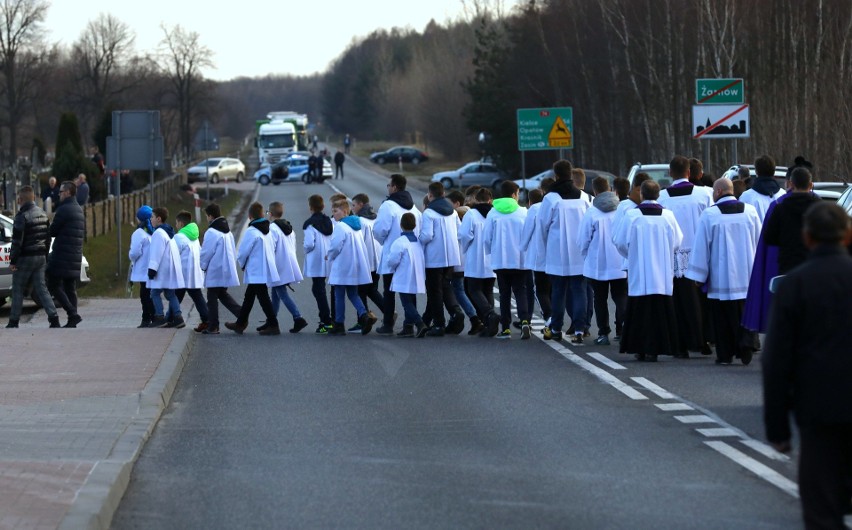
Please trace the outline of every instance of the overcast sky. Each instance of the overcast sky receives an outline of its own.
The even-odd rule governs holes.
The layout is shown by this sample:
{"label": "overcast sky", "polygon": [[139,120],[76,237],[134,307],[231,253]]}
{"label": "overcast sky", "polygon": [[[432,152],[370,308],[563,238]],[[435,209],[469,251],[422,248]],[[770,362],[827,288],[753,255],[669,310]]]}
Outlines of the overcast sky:
{"label": "overcast sky", "polygon": [[[312,0],[295,2],[286,0],[241,0],[233,2],[191,2],[183,0],[119,0],[91,3],[68,0],[52,0],[45,24],[50,42],[59,42],[68,46],[77,40],[89,21],[97,18],[100,12],[109,13],[132,27],[136,34],[135,48],[137,52],[153,52],[163,37],[161,22],[171,27],[179,23],[185,30],[199,33],[201,42],[214,52],[213,61],[217,68],[202,72],[210,79],[227,80],[241,76],[262,76],[272,74],[306,75],[325,70],[331,61],[340,55],[354,38],[366,36],[377,28],[407,27],[421,32],[431,18],[441,23],[464,16],[463,0],[418,0],[413,2],[382,0]],[[505,10],[516,4],[518,0],[501,0]]]}

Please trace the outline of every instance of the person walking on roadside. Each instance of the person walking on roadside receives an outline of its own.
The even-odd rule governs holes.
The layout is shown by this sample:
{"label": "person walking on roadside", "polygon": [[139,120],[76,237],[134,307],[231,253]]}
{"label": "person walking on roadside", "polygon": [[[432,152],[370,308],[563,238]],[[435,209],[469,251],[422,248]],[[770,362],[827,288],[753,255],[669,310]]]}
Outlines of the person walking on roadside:
{"label": "person walking on roadside", "polygon": [[[163,207],[158,207],[153,209],[151,222],[154,229],[152,236],[149,250],[148,273],[148,287],[151,291],[151,295],[155,310],[155,315],[150,327],[158,328],[169,327],[184,328],[185,324],[175,290],[185,287],[180,256],[180,252],[174,239],[174,230],[167,222],[169,211]],[[165,297],[169,304],[168,311],[170,318],[166,320],[161,295]]]}
{"label": "person walking on roadside", "polygon": [[179,229],[174,239],[179,250],[185,286],[176,290],[176,295],[180,304],[187,293],[193,301],[201,321],[194,331],[201,333],[208,327],[209,314],[206,300],[201,292],[204,282],[204,277],[200,265],[200,254],[199,231],[197,224],[192,221],[192,214],[187,211],[181,211],[175,217],[175,228]]}
{"label": "person walking on roadside", "polygon": [[371,272],[372,283],[359,286],[358,291],[364,305],[369,309],[368,300],[372,300],[381,311],[384,307],[384,298],[378,288],[380,277],[377,271],[383,246],[375,238],[373,230],[377,215],[373,210],[370,201],[369,196],[364,193],[358,193],[352,199],[352,212],[360,218],[363,236],[366,244],[367,256]]}
{"label": "person walking on roadside", "polygon": [[317,305],[319,324],[314,333],[321,334],[327,334],[331,329],[333,324],[327,291],[327,280],[329,273],[329,263],[326,259],[334,225],[330,217],[324,214],[324,201],[321,195],[316,194],[308,197],[308,203],[311,215],[303,224],[304,276],[311,278],[312,283],[311,290]]}
{"label": "person walking on roadside", "polygon": [[261,203],[255,202],[248,207],[249,224],[237,251],[237,262],[244,272],[243,276],[246,287],[244,298],[239,314],[235,322],[226,322],[225,327],[241,335],[248,326],[248,320],[256,298],[266,317],[265,327],[259,331],[259,335],[279,335],[280,331],[276,314],[273,309],[267,285],[278,283],[280,277],[275,266],[274,244],[270,232],[270,221],[264,217],[264,210]]}
{"label": "person walking on roadside", "polygon": [[809,208],[804,217],[804,239],[810,253],[806,261],[792,270],[780,281],[773,302],[762,360],[764,415],[767,439],[777,451],[787,454],[791,449],[790,411],[794,415],[799,431],[800,444],[798,478],[805,529],[843,529],[852,496],[852,358],[849,348],[852,338],[849,316],[852,312],[852,260],[846,247],[852,242],[852,229],[849,216],[838,205],[820,201]]}
{"label": "person walking on roadside", "polygon": [[46,286],[45,279],[46,260],[50,243],[48,218],[44,211],[35,204],[35,195],[32,186],[24,186],[18,191],[17,202],[19,209],[14,219],[10,255],[10,270],[12,274],[12,302],[9,320],[5,328],[18,328],[21,314],[25,288],[31,283],[32,289],[48,316],[50,328],[60,328],[59,318],[55,306]]}
{"label": "person walking on roadside", "polygon": [[[498,331],[499,318],[494,312],[494,297],[493,293],[496,280],[495,274],[491,266],[491,256],[485,251],[483,235],[486,219],[492,208],[492,193],[490,189],[481,188],[476,191],[469,211],[465,214],[458,232],[459,241],[465,264],[464,275],[469,288],[469,296],[477,314],[477,321],[471,320],[471,328],[468,335],[495,336]],[[489,329],[486,324],[490,321],[493,333],[489,333]]]}
{"label": "person walking on roadside", "polygon": [[47,269],[48,289],[67,314],[66,328],[75,328],[82,320],[78,312],[78,302],[76,287],[80,278],[86,226],[83,211],[75,197],[77,190],[76,185],[70,181],[64,181],[60,187],[60,200],[50,227],[50,236],[54,238],[52,251],[48,257]]}
{"label": "person walking on roadside", "polygon": [[390,245],[388,263],[393,273],[392,290],[399,294],[404,313],[403,329],[396,336],[403,338],[411,338],[418,337],[425,326],[416,306],[416,294],[425,294],[425,259],[421,244],[413,231],[416,226],[416,219],[412,213],[404,213],[401,218],[401,235]]}
{"label": "person walking on roadside", "polygon": [[349,133],[346,133],[343,141],[345,154],[350,154],[351,146],[351,137]]}
{"label": "person walking on roadside", "polygon": [[142,308],[142,320],[138,328],[145,328],[150,326],[155,314],[155,310],[147,284],[148,279],[147,266],[149,259],[150,240],[154,230],[151,221],[153,210],[149,205],[144,205],[138,209],[136,217],[138,221],[137,229],[133,232],[128,255],[131,269],[129,281],[138,283],[140,288],[139,295]]}
{"label": "person walking on roadside", "polygon": [[334,178],[337,179],[337,178],[344,179],[344,170],[343,168],[346,157],[345,157],[344,153],[337,149],[333,159],[335,166],[335,173]]}
{"label": "person walking on roadside", "polygon": [[806,167],[796,167],[790,174],[789,182],[791,187],[790,191],[785,197],[783,201],[778,201],[771,215],[766,216],[763,233],[766,244],[778,247],[778,274],[782,276],[806,260],[808,252],[802,237],[802,231],[804,214],[810,206],[822,200],[816,195],[812,193],[813,185],[811,172]]}
{"label": "person walking on roadside", "polygon": [[[297,333],[309,325],[307,321],[303,318],[297,305],[288,292],[291,284],[302,282],[303,276],[298,261],[295,247],[296,243],[295,236],[291,223],[283,218],[285,205],[281,202],[276,201],[269,204],[267,215],[270,222],[270,234],[272,238],[275,260],[275,266],[279,274],[279,281],[268,284],[271,290],[271,299],[273,310],[277,316],[282,301],[294,320],[294,324],[289,333]],[[265,323],[256,330],[261,331],[269,325]]]}
{"label": "person walking on roadside", "polygon": [[239,316],[241,307],[228,292],[229,287],[240,286],[236,264],[236,255],[234,238],[226,218],[221,215],[221,209],[218,204],[212,203],[204,207],[208,222],[208,228],[204,235],[203,242],[200,253],[200,267],[205,273],[205,286],[207,290],[208,326],[202,333],[207,335],[220,333],[218,307],[220,301],[235,317]]}
{"label": "person walking on roadside", "polygon": [[552,312],[551,307],[550,282],[545,270],[545,242],[538,224],[537,219],[544,195],[543,189],[537,188],[529,191],[528,195],[529,203],[528,209],[521,238],[521,250],[524,255],[525,265],[531,272],[533,276],[533,297],[527,296],[530,301],[530,312],[533,312],[535,301],[538,301],[545,324],[549,326]]}

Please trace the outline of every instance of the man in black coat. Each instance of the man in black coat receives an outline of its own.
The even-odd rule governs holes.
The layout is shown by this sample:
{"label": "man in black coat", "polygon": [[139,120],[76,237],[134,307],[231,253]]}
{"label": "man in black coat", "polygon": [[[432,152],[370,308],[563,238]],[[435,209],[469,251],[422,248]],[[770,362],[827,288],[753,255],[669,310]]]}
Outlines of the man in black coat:
{"label": "man in black coat", "polygon": [[792,186],[788,196],[778,203],[771,215],[766,218],[763,228],[763,236],[767,245],[779,246],[778,261],[778,273],[783,275],[805,261],[808,251],[802,237],[803,216],[809,207],[823,199],[812,193],[813,184],[811,172],[806,167],[797,167],[790,173],[788,188]]}
{"label": "man in black coat", "polygon": [[77,303],[76,284],[80,277],[82,260],[82,248],[85,235],[85,217],[76,197],[77,188],[73,181],[63,181],[60,190],[60,201],[50,228],[50,235],[54,238],[53,249],[48,259],[47,269],[48,277],[48,287],[53,295],[66,312],[68,317],[66,328],[75,328],[82,320],[77,311]]}
{"label": "man in black coat", "polygon": [[59,202],[60,187],[55,177],[51,176],[48,181],[48,185],[43,188],[41,196],[45,210],[46,209],[47,199],[51,199],[51,211],[55,210]]}
{"label": "man in black coat", "polygon": [[852,222],[845,212],[835,204],[819,202],[809,208],[804,217],[804,239],[811,252],[807,260],[783,277],[773,300],[765,350],[763,355],[764,411],[767,438],[778,451],[787,452],[791,449],[791,432],[788,412],[793,411],[800,433],[799,488],[806,528],[844,528],[843,518],[852,497],[852,346],[852,328],[849,324],[852,313],[852,260],[846,248],[852,238]]}

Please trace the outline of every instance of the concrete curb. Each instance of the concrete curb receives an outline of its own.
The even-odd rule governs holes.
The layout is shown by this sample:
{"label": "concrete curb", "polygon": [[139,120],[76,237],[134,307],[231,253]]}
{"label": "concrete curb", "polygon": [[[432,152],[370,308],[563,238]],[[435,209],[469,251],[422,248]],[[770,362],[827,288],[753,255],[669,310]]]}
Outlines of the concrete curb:
{"label": "concrete curb", "polygon": [[194,343],[196,334],[188,327],[176,333],[154,374],[140,394],[137,414],[118,439],[107,459],[98,461],[87,478],[59,527],[60,530],[97,529],[108,529],[129,483],[132,470],[144,447],[170,400]]}

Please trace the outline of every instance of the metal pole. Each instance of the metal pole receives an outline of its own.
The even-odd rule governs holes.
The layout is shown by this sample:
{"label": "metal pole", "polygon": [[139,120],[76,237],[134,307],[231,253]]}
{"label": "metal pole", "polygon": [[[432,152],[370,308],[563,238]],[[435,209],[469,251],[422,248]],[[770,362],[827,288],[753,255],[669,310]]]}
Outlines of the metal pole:
{"label": "metal pole", "polygon": [[709,140],[706,139],[702,141],[703,153],[702,155],[704,167],[705,172],[709,172],[711,169],[710,158],[710,145]]}
{"label": "metal pole", "polygon": [[[120,179],[121,163],[121,125],[120,110],[119,113],[119,118],[117,121],[117,125],[118,131],[115,132],[116,158],[116,164],[117,174]],[[116,277],[120,277],[121,271],[122,239],[121,238],[121,223],[117,208],[117,262]]]}
{"label": "metal pole", "polygon": [[151,164],[149,166],[150,197],[151,202],[150,206],[155,207],[154,202],[155,202],[154,195],[154,173],[153,169],[154,145],[154,132],[155,134],[153,123],[154,111],[148,111],[150,132],[149,138],[151,152],[150,157]]}
{"label": "metal pole", "polygon": [[739,164],[738,156],[737,151],[737,141],[736,139],[732,139],[732,160],[734,164]]}
{"label": "metal pole", "polygon": [[207,201],[210,202],[210,177],[209,172],[208,149],[208,129],[209,125],[207,119],[204,122],[204,152],[205,160],[206,182]]}

